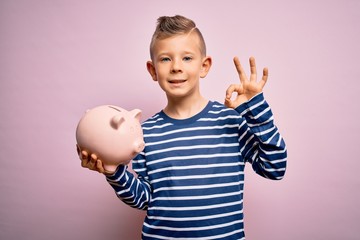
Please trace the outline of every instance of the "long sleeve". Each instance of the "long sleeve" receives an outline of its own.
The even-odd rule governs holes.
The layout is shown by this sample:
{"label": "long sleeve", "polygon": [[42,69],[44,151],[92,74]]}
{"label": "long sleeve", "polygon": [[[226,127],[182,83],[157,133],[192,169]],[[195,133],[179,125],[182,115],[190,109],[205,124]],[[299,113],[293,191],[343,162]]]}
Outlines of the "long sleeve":
{"label": "long sleeve", "polygon": [[285,173],[287,160],[287,151],[285,143],[276,126],[274,125],[272,112],[262,93],[260,93],[242,105],[235,109],[244,118],[243,123],[240,124],[239,131],[241,132],[240,139],[241,153],[246,161],[252,164],[252,167],[257,174],[270,179],[278,180],[283,178]]}
{"label": "long sleeve", "polygon": [[[119,166],[116,172],[111,176],[107,176],[106,178],[108,182],[113,188],[118,198],[131,207],[140,209],[145,210],[148,208],[148,204],[150,199],[151,188],[145,176],[140,173],[137,177],[127,170],[127,166]],[[133,161],[133,168],[136,172],[136,168],[139,169],[141,168],[140,164],[144,164],[144,161],[142,161],[143,155],[139,154]]]}
{"label": "long sleeve", "polygon": [[133,169],[136,173],[137,178],[122,166],[117,171],[113,176],[108,176],[107,179],[120,199],[127,204],[133,207],[147,210],[142,232],[142,239],[244,239],[243,206],[243,190],[245,161],[251,163],[255,171],[265,177],[273,179],[281,179],[285,173],[286,159],[286,150],[284,142],[273,123],[272,114],[261,93],[235,110],[228,108],[217,102],[211,102],[199,113],[187,119],[173,119],[169,117],[162,111],[145,121],[142,125],[146,149],[133,160]]}

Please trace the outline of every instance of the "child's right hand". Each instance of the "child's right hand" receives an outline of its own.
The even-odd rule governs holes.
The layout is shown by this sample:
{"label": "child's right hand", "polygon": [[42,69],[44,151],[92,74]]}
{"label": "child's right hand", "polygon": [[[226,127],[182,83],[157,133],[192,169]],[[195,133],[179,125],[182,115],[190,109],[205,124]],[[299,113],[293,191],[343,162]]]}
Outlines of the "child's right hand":
{"label": "child's right hand", "polygon": [[81,166],[85,168],[87,168],[94,171],[108,175],[111,175],[115,172],[110,172],[106,170],[105,169],[101,160],[97,158],[96,154],[91,154],[84,150],[81,150],[79,146],[77,145],[76,144],[77,152],[81,161]]}

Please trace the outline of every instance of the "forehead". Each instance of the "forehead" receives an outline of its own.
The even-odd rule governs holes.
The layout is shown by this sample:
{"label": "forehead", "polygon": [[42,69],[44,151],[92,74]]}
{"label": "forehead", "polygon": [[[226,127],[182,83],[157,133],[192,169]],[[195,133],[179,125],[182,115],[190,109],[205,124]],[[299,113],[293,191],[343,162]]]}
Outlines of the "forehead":
{"label": "forehead", "polygon": [[200,48],[200,40],[197,34],[193,32],[189,33],[191,34],[185,33],[187,34],[179,34],[169,37],[162,39],[158,39],[154,42],[153,51],[154,49],[154,54],[160,54],[164,52],[170,53],[175,52],[186,52],[201,53]]}

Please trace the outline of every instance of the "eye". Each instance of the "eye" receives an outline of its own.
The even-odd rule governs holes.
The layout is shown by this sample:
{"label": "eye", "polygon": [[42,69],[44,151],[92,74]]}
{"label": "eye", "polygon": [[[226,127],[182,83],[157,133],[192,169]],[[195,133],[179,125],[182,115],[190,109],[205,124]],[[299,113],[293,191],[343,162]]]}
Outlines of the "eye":
{"label": "eye", "polygon": [[185,61],[191,61],[192,59],[192,57],[188,56],[187,56],[182,59]]}
{"label": "eye", "polygon": [[166,62],[170,61],[170,58],[168,57],[163,57],[159,60],[162,62]]}

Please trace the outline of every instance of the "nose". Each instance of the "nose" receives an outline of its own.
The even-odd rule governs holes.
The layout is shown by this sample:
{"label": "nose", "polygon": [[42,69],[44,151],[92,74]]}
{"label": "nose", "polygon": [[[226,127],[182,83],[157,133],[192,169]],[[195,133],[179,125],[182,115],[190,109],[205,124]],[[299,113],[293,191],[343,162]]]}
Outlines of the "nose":
{"label": "nose", "polygon": [[172,63],[171,69],[171,73],[175,73],[182,72],[182,68],[181,61],[177,60],[173,60]]}

